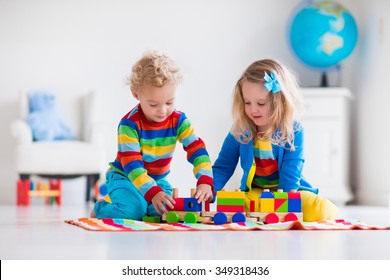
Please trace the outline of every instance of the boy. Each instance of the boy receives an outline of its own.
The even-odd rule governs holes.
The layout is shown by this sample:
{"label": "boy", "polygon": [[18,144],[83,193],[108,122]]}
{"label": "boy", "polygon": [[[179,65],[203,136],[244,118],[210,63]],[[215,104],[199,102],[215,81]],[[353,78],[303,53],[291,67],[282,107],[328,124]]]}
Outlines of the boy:
{"label": "boy", "polygon": [[90,217],[104,218],[123,218],[141,220],[144,215],[154,216],[166,213],[176,204],[172,197],[172,187],[167,180],[170,169],[170,165],[177,141],[181,142],[186,153],[188,161],[194,166],[193,172],[197,180],[197,188],[195,196],[199,203],[212,199],[213,180],[211,162],[203,141],[195,135],[194,130],[184,113],[178,111],[174,108],[176,97],[176,88],[182,77],[179,69],[169,57],[159,52],[146,52],[141,59],[133,65],[131,75],[128,80],[132,94],[140,103],[123,117],[118,126],[118,150],[116,158],[111,164],[106,176],[106,181],[111,202],[101,201],[96,203]]}

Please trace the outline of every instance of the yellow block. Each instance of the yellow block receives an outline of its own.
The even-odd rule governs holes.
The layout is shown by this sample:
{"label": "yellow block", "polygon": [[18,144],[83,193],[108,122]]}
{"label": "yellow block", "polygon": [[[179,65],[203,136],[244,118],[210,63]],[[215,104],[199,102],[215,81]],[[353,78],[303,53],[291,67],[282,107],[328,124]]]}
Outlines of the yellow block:
{"label": "yellow block", "polygon": [[239,191],[240,190],[233,191],[229,191],[224,190],[220,191],[217,191],[217,197],[220,198],[245,198],[245,192]]}
{"label": "yellow block", "polygon": [[274,199],[270,198],[261,198],[260,201],[260,212],[274,212]]}

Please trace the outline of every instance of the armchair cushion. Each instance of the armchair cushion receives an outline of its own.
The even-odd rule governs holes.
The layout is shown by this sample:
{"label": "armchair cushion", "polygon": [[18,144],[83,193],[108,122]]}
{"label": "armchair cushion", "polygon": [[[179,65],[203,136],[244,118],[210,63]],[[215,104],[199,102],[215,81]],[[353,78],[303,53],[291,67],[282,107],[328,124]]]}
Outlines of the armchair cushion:
{"label": "armchair cushion", "polygon": [[15,159],[18,164],[17,168],[19,173],[24,174],[64,175],[78,175],[100,173],[104,168],[103,154],[100,152],[101,148],[97,145],[86,142],[68,140],[70,141],[39,141],[35,142],[31,145],[17,145],[16,150]]}
{"label": "armchair cushion", "polygon": [[28,116],[27,121],[31,128],[34,141],[51,140],[68,140],[76,138],[69,128],[61,119],[57,111],[57,106],[55,96],[49,93],[45,92],[37,91],[39,92],[30,92],[28,96],[29,100],[29,112]]}

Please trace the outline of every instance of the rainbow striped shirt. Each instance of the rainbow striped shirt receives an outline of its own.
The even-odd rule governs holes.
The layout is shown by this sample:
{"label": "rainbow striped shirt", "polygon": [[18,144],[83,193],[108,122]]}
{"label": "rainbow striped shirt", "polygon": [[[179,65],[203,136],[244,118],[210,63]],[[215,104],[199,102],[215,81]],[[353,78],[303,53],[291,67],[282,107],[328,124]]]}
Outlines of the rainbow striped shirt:
{"label": "rainbow striped shirt", "polygon": [[121,119],[118,128],[118,151],[115,161],[110,163],[110,168],[128,177],[131,182],[136,186],[149,203],[154,195],[163,190],[158,185],[156,181],[166,178],[170,171],[170,165],[177,141],[183,144],[183,148],[187,153],[187,159],[193,166],[193,172],[197,181],[197,185],[205,183],[213,186],[212,168],[210,159],[204,143],[200,138],[195,135],[194,130],[184,113],[176,110],[165,120],[159,123],[151,122],[146,119],[142,112],[141,106],[139,104],[128,113]]}
{"label": "rainbow striped shirt", "polygon": [[279,180],[278,163],[274,156],[271,142],[268,140],[255,139],[254,144],[254,159],[256,166],[256,172],[252,184],[255,186],[263,188],[270,188],[277,187]]}

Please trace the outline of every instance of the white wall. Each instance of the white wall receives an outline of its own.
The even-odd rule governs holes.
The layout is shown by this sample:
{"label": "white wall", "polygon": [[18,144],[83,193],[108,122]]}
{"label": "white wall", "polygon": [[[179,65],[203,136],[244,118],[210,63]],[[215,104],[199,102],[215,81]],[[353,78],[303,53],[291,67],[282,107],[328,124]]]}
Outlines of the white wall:
{"label": "white wall", "polygon": [[353,152],[352,159],[352,179],[356,188],[357,201],[362,204],[388,205],[390,201],[390,182],[388,178],[390,165],[389,161],[390,151],[388,147],[388,139],[390,139],[389,121],[390,87],[389,79],[390,51],[390,1],[376,0],[368,3],[362,0],[358,3],[364,6],[364,11],[360,17],[360,25],[361,39],[360,46],[356,53],[356,59],[353,66],[351,88],[354,92],[356,97],[354,108],[353,138],[352,147]]}
{"label": "white wall", "polygon": [[[230,106],[232,89],[237,79],[247,65],[255,60],[269,57],[279,59],[295,70],[299,75],[302,86],[312,86],[319,83],[319,73],[312,71],[299,63],[289,49],[286,38],[287,25],[291,11],[299,1],[273,0],[199,0],[195,1],[165,0],[110,0],[59,1],[41,0],[0,0],[0,127],[1,131],[0,148],[0,172],[2,180],[0,187],[0,203],[15,203],[15,182],[17,177],[13,168],[12,152],[13,142],[9,130],[9,123],[17,117],[17,96],[20,88],[45,88],[59,95],[77,95],[92,88],[101,93],[105,104],[104,113],[107,130],[107,161],[114,159],[116,146],[116,129],[119,119],[136,104],[124,82],[132,64],[147,49],[158,49],[167,53],[177,61],[186,77],[179,89],[177,108],[185,112],[194,125],[198,134],[205,140],[212,160],[216,159],[221,144],[230,126]],[[351,87],[356,93],[358,98],[370,99],[370,107],[355,105],[371,117],[377,113],[375,105],[385,103],[362,93],[360,87],[365,85],[355,68],[360,58],[367,64],[373,56],[380,63],[381,58],[376,55],[378,46],[374,44],[369,50],[359,45],[356,52],[343,63],[341,85]],[[186,163],[184,154],[179,146],[174,160],[170,177],[173,184],[182,188],[191,188],[195,184],[190,165]],[[367,24],[374,29],[376,23],[366,20],[366,6],[370,7],[371,13],[383,13],[390,5],[385,1],[376,1],[383,6],[377,9],[367,1],[339,0],[358,17],[360,25]],[[369,155],[370,161],[380,165],[385,165],[385,156]],[[357,185],[372,180],[370,172],[365,179],[362,174],[355,181]],[[371,83],[377,83],[376,88],[388,87],[383,80],[376,80],[373,74]],[[84,197],[84,188],[79,192],[73,185],[68,188],[75,190],[72,195]],[[361,152],[362,147],[356,145],[354,153]],[[362,160],[362,171],[367,168]],[[367,69],[364,73],[369,74],[374,71]],[[379,175],[375,180],[385,180]],[[388,15],[384,22],[388,25]]]}

